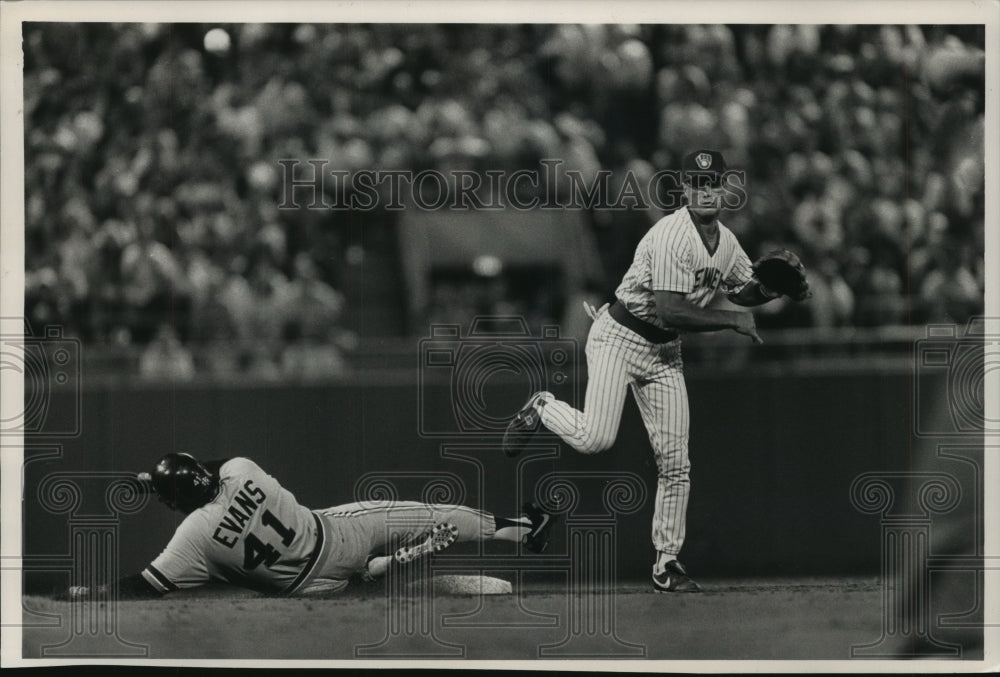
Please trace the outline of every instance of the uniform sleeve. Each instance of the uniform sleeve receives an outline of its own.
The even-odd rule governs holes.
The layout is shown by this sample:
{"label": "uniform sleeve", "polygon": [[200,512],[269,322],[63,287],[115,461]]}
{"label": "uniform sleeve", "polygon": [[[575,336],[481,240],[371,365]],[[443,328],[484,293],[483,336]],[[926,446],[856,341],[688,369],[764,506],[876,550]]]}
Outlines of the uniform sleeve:
{"label": "uniform sleeve", "polygon": [[729,273],[722,283],[722,289],[725,294],[732,294],[737,293],[743,289],[752,279],[753,275],[752,265],[747,255],[737,240],[733,237],[733,261]]}
{"label": "uniform sleeve", "polygon": [[201,544],[205,528],[200,520],[186,519],[180,526],[162,553],[142,571],[143,578],[159,592],[164,593],[179,589],[197,587],[210,581],[210,575],[206,564],[204,548]]}
{"label": "uniform sleeve", "polygon": [[244,457],[234,457],[223,462],[218,468],[221,475],[224,471],[227,476],[240,475],[250,475],[265,472],[253,461]]}
{"label": "uniform sleeve", "polygon": [[652,235],[650,251],[651,289],[655,291],[666,291],[686,293],[693,291],[695,284],[695,274],[689,241],[679,232],[665,229]]}
{"label": "uniform sleeve", "polygon": [[163,593],[159,586],[154,586],[140,573],[121,578],[118,582],[118,599],[152,599],[159,598]]}

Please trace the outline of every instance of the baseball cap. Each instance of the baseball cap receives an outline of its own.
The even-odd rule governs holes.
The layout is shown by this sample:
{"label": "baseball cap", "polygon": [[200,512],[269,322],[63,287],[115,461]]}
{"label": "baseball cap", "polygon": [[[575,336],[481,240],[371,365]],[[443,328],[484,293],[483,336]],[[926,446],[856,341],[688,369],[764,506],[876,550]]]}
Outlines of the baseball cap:
{"label": "baseball cap", "polygon": [[686,182],[697,183],[701,179],[717,184],[721,181],[722,174],[727,170],[723,155],[719,151],[702,149],[689,153],[683,157],[681,168]]}

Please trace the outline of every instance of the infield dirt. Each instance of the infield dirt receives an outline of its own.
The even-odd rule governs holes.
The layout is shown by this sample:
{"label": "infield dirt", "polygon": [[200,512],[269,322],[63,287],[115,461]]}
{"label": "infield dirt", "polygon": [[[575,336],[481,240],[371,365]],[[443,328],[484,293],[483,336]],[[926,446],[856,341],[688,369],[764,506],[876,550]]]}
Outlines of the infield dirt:
{"label": "infield dirt", "polygon": [[[153,601],[133,601],[118,603],[118,638],[148,648],[148,658],[263,659],[327,659],[424,657],[429,658],[505,659],[570,658],[579,647],[599,657],[663,659],[850,659],[851,646],[879,639],[882,625],[882,590],[876,579],[787,579],[707,581],[699,595],[655,595],[644,582],[620,585],[612,598],[572,597],[556,586],[526,585],[510,596],[436,595],[428,604],[418,596],[403,596],[390,603],[383,587],[360,589],[325,598],[271,598],[231,589],[204,590]],[[25,597],[24,658],[41,658],[72,636],[71,604],[40,597]],[[103,638],[74,637],[73,650],[114,651],[115,638]],[[614,614],[602,602],[613,598]],[[79,603],[75,612],[92,613]],[[89,626],[84,615],[75,619]]]}

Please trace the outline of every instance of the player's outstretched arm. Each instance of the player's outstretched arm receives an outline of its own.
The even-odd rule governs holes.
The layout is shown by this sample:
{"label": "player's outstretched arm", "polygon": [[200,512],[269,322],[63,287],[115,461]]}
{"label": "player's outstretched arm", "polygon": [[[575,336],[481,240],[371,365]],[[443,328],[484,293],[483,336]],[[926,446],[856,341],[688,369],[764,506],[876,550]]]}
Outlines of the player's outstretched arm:
{"label": "player's outstretched arm", "polygon": [[757,280],[752,280],[737,293],[727,295],[728,300],[737,305],[745,307],[752,307],[764,304],[779,297],[779,293],[772,292],[765,287]]}
{"label": "player's outstretched arm", "polygon": [[145,599],[158,598],[164,596],[161,592],[153,587],[141,574],[135,574],[119,579],[118,586],[118,591],[119,599]]}
{"label": "player's outstretched arm", "polygon": [[701,308],[687,301],[681,293],[655,290],[654,294],[658,316],[667,327],[694,332],[704,332],[730,329],[748,336],[756,343],[764,343],[757,333],[753,314],[749,312],[732,311]]}
{"label": "player's outstretched arm", "polygon": [[[136,574],[119,579],[117,600],[131,599],[150,599],[162,597],[161,593],[145,580],[141,574]],[[70,599],[80,599],[88,597],[92,591],[86,586],[71,586],[66,597]],[[104,591],[104,585],[100,589]]]}

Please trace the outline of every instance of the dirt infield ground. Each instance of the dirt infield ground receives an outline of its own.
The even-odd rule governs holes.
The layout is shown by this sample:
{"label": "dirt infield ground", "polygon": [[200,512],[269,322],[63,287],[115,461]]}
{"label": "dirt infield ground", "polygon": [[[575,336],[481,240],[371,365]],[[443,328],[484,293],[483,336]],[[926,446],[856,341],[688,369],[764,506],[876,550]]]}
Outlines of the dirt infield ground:
{"label": "dirt infield ground", "polygon": [[[267,598],[231,590],[215,590],[152,601],[119,603],[119,637],[131,643],[148,646],[149,658],[309,659],[388,658],[421,655],[427,658],[514,659],[557,658],[585,651],[603,656],[666,659],[849,659],[851,646],[879,639],[881,626],[881,589],[875,579],[750,580],[707,581],[702,595],[654,595],[643,583],[623,584],[614,595],[615,618],[601,613],[600,600],[571,597],[554,586],[527,585],[506,596],[436,595],[428,606],[417,595],[398,598],[390,605],[384,588],[353,590],[340,596],[319,599]],[[25,627],[23,638],[24,658],[41,657],[44,649],[70,639],[69,604],[35,596],[25,598],[25,624],[53,623],[38,613],[57,614],[62,620],[59,627]],[[98,636],[79,635],[66,651],[104,653],[117,642]],[[573,613],[573,603],[588,604],[580,613]],[[85,628],[98,626],[81,616]]]}

